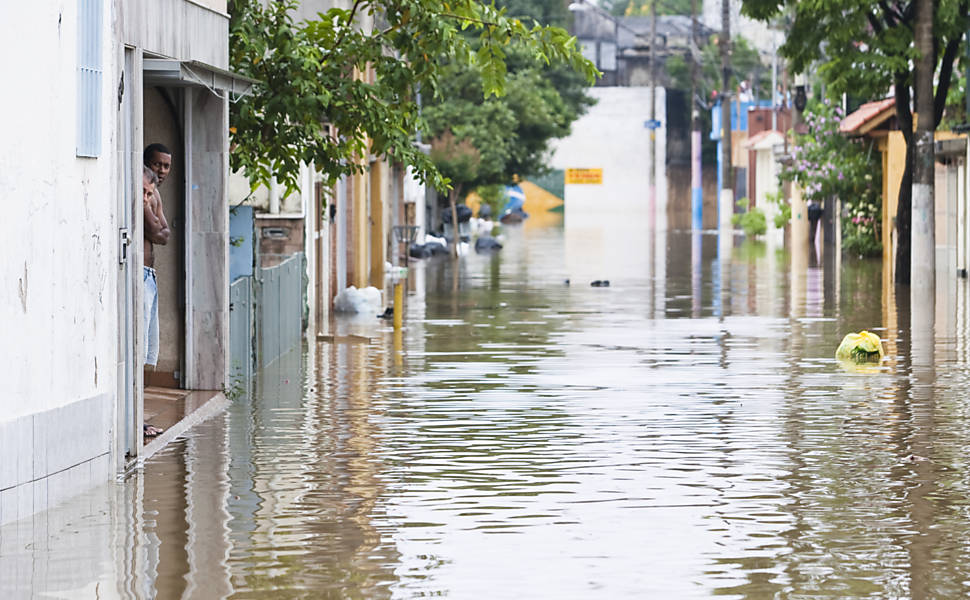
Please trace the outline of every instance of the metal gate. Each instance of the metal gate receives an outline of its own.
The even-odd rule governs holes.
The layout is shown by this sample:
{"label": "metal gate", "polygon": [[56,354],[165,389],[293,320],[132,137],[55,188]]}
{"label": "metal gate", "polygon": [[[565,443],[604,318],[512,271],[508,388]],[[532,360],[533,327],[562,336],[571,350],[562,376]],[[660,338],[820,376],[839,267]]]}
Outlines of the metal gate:
{"label": "metal gate", "polygon": [[253,349],[253,277],[246,276],[237,278],[230,286],[230,362],[231,367],[230,381],[248,382],[252,376],[254,360]]}
{"label": "metal gate", "polygon": [[268,366],[282,355],[300,345],[302,334],[303,308],[303,270],[304,258],[302,253],[296,253],[282,263],[271,267],[257,269],[257,281],[256,304],[258,339],[257,364],[261,367]]}

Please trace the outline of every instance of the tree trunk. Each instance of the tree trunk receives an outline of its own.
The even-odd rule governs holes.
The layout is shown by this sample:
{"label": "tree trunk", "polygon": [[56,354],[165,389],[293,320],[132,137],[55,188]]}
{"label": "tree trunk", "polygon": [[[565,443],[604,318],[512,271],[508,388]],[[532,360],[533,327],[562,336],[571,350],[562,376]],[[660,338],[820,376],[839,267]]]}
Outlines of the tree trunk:
{"label": "tree trunk", "polygon": [[460,243],[458,217],[456,205],[458,196],[461,190],[461,184],[456,184],[449,193],[449,201],[452,219],[453,231],[452,257],[458,257],[459,255],[458,248]]}
{"label": "tree trunk", "polygon": [[905,285],[909,285],[910,281],[911,247],[911,236],[910,232],[911,218],[911,202],[912,196],[914,144],[912,135],[906,141],[906,149],[905,166],[897,201],[896,224],[896,282]]}
{"label": "tree trunk", "polygon": [[911,254],[910,279],[914,292],[935,288],[935,229],[934,190],[935,156],[934,140],[935,118],[933,87],[933,79],[936,63],[934,50],[933,29],[934,0],[917,0],[915,35],[915,44],[919,57],[915,64],[916,131],[914,136],[912,192],[911,205]]}
{"label": "tree trunk", "polygon": [[914,139],[912,117],[910,106],[910,72],[896,72],[894,77],[895,99],[897,120],[906,145],[905,165],[897,200],[896,223],[896,283],[910,285],[911,244],[911,210]]}

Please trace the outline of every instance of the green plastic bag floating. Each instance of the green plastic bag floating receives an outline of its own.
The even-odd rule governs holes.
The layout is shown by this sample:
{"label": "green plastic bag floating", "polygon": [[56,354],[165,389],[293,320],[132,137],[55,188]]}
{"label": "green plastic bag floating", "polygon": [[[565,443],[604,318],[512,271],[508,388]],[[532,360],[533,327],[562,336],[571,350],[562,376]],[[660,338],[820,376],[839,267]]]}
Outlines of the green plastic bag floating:
{"label": "green plastic bag floating", "polygon": [[838,360],[845,360],[860,364],[867,363],[877,363],[882,360],[884,353],[880,338],[876,334],[866,331],[847,334],[843,339],[837,350],[835,355]]}

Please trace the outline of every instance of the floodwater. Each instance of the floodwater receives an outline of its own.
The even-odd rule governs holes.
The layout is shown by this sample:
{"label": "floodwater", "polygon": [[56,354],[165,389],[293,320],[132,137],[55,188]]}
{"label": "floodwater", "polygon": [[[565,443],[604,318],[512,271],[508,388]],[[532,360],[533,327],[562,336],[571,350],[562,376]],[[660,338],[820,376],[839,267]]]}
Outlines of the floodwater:
{"label": "floodwater", "polygon": [[[601,598],[958,598],[970,596],[970,423],[966,295],[963,285],[941,300],[927,362],[912,368],[908,300],[895,298],[878,261],[823,260],[708,234],[510,228],[505,249],[493,256],[468,255],[457,268],[447,259],[414,269],[404,335],[396,339],[387,323],[366,317],[337,322],[337,343],[313,343],[262,373],[253,393],[167,448],[127,481],[104,486],[68,505],[0,530],[0,586],[9,597],[98,598]],[[867,327],[886,339],[887,359],[869,370],[848,370],[832,358],[842,335]],[[609,279],[610,286],[591,287],[593,279]]]}

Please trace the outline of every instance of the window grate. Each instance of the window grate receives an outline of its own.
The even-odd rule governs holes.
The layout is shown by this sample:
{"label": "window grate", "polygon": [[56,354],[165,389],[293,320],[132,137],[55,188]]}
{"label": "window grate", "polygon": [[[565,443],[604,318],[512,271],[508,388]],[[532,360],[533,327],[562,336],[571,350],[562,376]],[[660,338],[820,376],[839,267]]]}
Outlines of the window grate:
{"label": "window grate", "polygon": [[101,152],[102,109],[101,104],[103,71],[102,64],[102,26],[103,0],[78,0],[78,31],[77,102],[77,140],[76,155],[80,157],[98,157]]}

